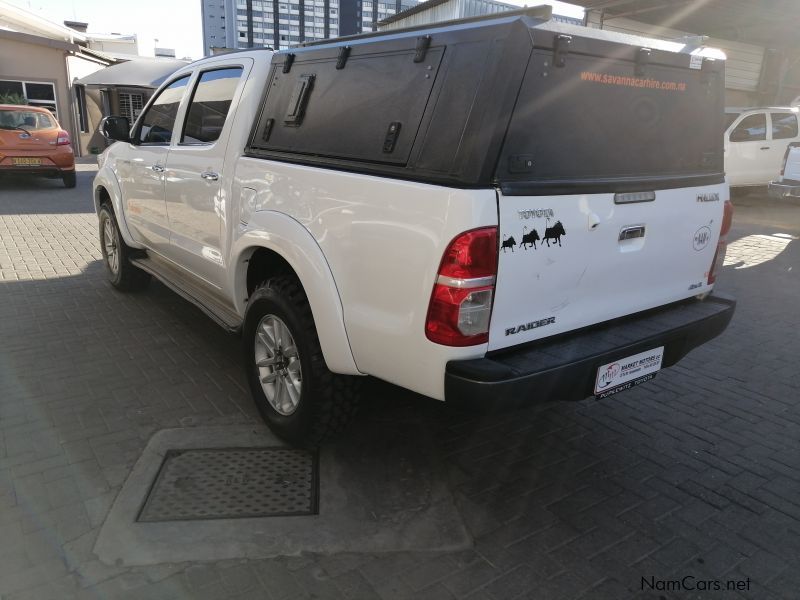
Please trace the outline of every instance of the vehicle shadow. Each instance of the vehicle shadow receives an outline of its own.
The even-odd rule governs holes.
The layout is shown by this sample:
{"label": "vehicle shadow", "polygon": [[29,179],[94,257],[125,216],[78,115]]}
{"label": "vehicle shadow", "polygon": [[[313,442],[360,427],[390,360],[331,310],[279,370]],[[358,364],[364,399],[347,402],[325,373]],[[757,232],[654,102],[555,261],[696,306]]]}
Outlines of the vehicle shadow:
{"label": "vehicle shadow", "polygon": [[7,174],[0,176],[0,215],[45,214],[70,214],[94,212],[91,187],[95,172],[91,170],[79,170],[76,172],[77,184],[73,189],[65,188],[61,179],[54,179]]}

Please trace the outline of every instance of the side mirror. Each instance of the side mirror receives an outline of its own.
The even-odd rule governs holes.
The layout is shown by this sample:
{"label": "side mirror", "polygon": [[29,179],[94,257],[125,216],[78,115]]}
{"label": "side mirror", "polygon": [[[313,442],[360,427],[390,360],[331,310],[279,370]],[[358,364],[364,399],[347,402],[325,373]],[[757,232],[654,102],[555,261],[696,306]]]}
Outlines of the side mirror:
{"label": "side mirror", "polygon": [[100,126],[100,130],[102,134],[107,140],[115,141],[130,142],[130,124],[127,117],[117,116],[109,116],[102,119]]}

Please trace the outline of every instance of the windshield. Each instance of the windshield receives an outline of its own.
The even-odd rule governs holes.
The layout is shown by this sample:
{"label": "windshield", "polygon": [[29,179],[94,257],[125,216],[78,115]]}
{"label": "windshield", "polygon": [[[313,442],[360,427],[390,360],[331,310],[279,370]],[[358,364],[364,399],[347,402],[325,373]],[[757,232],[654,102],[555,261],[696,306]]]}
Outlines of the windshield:
{"label": "windshield", "polygon": [[739,117],[741,113],[737,112],[725,112],[725,121],[724,126],[726,131],[734,121]]}
{"label": "windshield", "polygon": [[20,109],[0,110],[0,127],[7,128],[20,128],[31,131],[51,128],[55,127],[53,119],[47,114],[35,111]]}

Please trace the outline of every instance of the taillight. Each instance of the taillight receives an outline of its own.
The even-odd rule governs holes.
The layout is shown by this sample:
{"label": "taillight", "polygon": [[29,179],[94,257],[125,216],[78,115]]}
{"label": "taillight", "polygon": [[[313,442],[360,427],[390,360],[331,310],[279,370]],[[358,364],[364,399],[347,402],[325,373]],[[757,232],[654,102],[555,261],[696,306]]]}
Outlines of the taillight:
{"label": "taillight", "polygon": [[451,241],[444,253],[430,302],[425,325],[426,338],[434,342],[449,346],[469,346],[487,342],[498,261],[498,227],[487,227],[464,232]]}
{"label": "taillight", "polygon": [[724,202],[724,208],[723,217],[720,229],[720,234],[718,243],[712,263],[708,273],[707,283],[710,285],[716,281],[716,274],[722,267],[725,257],[727,245],[726,237],[732,226],[733,210],[733,206],[729,199]]}
{"label": "taillight", "polygon": [[66,131],[60,130],[58,133],[56,143],[55,145],[59,146],[64,145],[68,145],[71,143],[69,135]]}

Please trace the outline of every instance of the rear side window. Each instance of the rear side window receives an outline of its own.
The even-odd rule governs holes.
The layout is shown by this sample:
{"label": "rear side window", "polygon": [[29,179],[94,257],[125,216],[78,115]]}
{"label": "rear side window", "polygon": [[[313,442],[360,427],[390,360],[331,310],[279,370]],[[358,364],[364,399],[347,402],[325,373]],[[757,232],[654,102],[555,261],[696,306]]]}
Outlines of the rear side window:
{"label": "rear side window", "polygon": [[[407,163],[442,58],[443,48],[435,47],[427,50],[422,61],[415,62],[414,48],[380,52],[368,47],[364,50],[342,47],[336,55],[329,49],[304,51],[292,62],[288,74],[275,69],[261,114],[259,128],[251,144],[252,148],[317,157],[402,165]],[[286,60],[285,55],[276,55],[278,59]]]}
{"label": "rear side window", "polygon": [[745,117],[730,134],[730,142],[759,141],[766,140],[766,113],[757,113]]}
{"label": "rear side window", "polygon": [[784,139],[793,138],[798,136],[798,124],[796,115],[793,113],[776,113],[771,113],[772,125],[772,139]]}
{"label": "rear side window", "polygon": [[163,90],[149,108],[142,118],[138,137],[140,142],[146,144],[169,144],[171,139],[177,113],[189,79],[189,74],[176,80]]}
{"label": "rear side window", "polygon": [[214,142],[219,138],[227,117],[233,97],[243,70],[240,66],[209,71],[202,73],[195,88],[187,115],[181,140],[181,144],[209,144]]}

